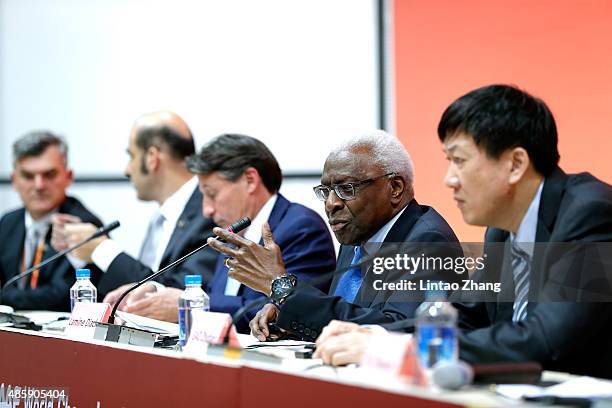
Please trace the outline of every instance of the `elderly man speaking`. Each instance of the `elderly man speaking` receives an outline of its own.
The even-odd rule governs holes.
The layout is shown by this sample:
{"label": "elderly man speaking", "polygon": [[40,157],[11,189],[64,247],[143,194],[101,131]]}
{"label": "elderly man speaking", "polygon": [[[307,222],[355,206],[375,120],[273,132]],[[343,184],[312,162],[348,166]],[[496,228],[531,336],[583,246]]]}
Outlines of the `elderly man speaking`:
{"label": "elderly man speaking", "polygon": [[[325,163],[320,185],[314,188],[315,195],[324,203],[329,225],[341,244],[336,271],[329,293],[325,293],[300,281],[297,277],[287,273],[269,227],[264,225],[262,231],[264,246],[256,245],[237,235],[217,228],[213,231],[233,245],[226,245],[217,241],[209,240],[211,247],[231,257],[228,262],[229,276],[270,297],[272,301],[260,310],[250,324],[252,333],[262,341],[270,335],[269,323],[275,322],[279,328],[305,340],[314,340],[333,318],[362,323],[387,323],[412,317],[419,303],[388,293],[381,298],[378,293],[374,293],[368,281],[369,269],[359,267],[381,248],[382,243],[420,243],[419,248],[433,256],[461,256],[461,251],[455,234],[443,218],[431,207],[420,205],[414,198],[412,161],[403,146],[395,136],[379,131],[346,141],[329,154]],[[432,278],[448,281],[458,279],[452,271],[444,276],[434,272]],[[422,243],[440,243],[431,247]]]}

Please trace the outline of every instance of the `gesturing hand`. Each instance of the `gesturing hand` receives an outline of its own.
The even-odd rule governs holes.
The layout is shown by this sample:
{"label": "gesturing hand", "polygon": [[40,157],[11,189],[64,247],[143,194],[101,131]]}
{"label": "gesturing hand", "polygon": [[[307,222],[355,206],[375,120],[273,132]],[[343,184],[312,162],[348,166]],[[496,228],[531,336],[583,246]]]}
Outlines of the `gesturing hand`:
{"label": "gesturing hand", "polygon": [[228,276],[239,281],[252,289],[270,296],[271,284],[274,279],[280,276],[287,275],[279,246],[275,243],[268,222],[262,226],[263,247],[236,234],[217,227],[212,230],[217,236],[236,246],[232,247],[212,238],[207,241],[212,249],[232,257],[226,263],[229,269]]}

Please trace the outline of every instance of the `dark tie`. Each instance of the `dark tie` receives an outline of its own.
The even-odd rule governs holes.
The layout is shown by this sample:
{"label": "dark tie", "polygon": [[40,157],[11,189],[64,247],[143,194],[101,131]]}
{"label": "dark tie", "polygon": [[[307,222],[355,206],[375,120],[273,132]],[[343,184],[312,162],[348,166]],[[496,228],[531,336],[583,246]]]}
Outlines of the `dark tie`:
{"label": "dark tie", "polygon": [[[350,268],[341,278],[336,289],[335,294],[336,296],[340,296],[350,303],[354,303],[354,300],[360,288],[362,281],[361,266],[359,265]],[[361,263],[361,247],[357,246],[352,260],[350,265],[355,265]]]}
{"label": "dark tie", "polygon": [[511,247],[511,253],[512,257],[511,264],[513,275],[515,290],[515,299],[513,307],[513,315],[512,320],[516,322],[524,320],[527,314],[527,308],[529,288],[530,257],[526,252],[513,243]]}

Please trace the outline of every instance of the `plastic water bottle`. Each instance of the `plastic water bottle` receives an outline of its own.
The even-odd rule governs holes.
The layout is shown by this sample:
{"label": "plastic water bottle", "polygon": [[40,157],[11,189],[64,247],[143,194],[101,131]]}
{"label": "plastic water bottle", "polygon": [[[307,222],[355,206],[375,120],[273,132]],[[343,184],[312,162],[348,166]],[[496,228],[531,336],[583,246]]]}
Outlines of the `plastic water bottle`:
{"label": "plastic water bottle", "polygon": [[97,290],[90,280],[90,269],[76,269],[76,283],[71,287],[70,292],[71,312],[73,309],[76,302],[86,302],[97,303]]}
{"label": "plastic water bottle", "polygon": [[447,300],[445,291],[441,290],[428,290],[426,293],[426,300],[419,307],[416,312],[417,357],[421,367],[427,370],[433,367],[437,362],[444,361],[452,362],[458,360],[457,325],[457,311]]}
{"label": "plastic water bottle", "polygon": [[201,275],[186,275],[184,279],[185,285],[186,288],[179,298],[178,303],[179,337],[179,345],[184,346],[187,342],[190,333],[192,321],[192,311],[197,309],[206,311],[210,310],[210,303],[209,298],[202,288],[202,279]]}

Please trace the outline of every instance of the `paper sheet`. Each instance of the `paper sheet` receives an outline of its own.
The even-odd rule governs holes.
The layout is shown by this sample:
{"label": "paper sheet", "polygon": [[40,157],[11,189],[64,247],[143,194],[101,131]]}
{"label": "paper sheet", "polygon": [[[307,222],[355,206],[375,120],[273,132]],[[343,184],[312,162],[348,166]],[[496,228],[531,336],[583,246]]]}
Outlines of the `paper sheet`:
{"label": "paper sheet", "polygon": [[523,397],[534,397],[553,396],[567,398],[597,398],[612,397],[612,381],[593,378],[584,376],[571,379],[562,383],[547,387],[541,387],[530,385],[522,385],[518,384],[506,385],[497,385],[496,392],[506,397],[513,399],[519,399]]}
{"label": "paper sheet", "polygon": [[116,314],[119,317],[125,322],[127,326],[173,336],[178,336],[179,332],[179,328],[178,324],[158,320],[140,316],[121,311],[117,311]]}

